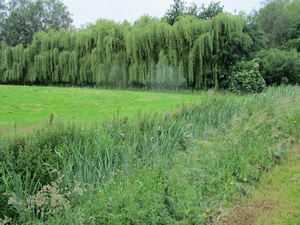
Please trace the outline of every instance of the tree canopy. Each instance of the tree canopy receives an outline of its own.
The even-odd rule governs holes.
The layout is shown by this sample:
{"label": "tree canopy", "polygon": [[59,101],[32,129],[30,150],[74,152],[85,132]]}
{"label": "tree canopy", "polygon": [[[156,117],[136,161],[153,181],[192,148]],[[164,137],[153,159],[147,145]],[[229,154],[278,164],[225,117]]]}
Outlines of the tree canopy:
{"label": "tree canopy", "polygon": [[[268,34],[270,38],[270,42],[272,46],[280,46],[284,42],[290,39],[295,33],[296,24],[300,14],[300,0],[294,0],[292,1],[288,0],[275,0],[271,1],[264,1],[264,7],[262,7],[257,15],[258,24],[261,30]],[[294,28],[293,31],[290,29]]]}
{"label": "tree canopy", "polygon": [[174,0],[174,4],[170,6],[170,9],[168,9],[165,15],[169,24],[172,25],[179,19],[186,16],[191,16],[191,15],[196,17],[199,19],[209,20],[223,12],[223,10],[224,6],[220,6],[220,2],[211,2],[206,8],[204,4],[203,3],[201,7],[199,7],[194,3],[191,4],[191,6],[187,7],[185,2],[184,2],[180,0]]}
{"label": "tree canopy", "polygon": [[70,28],[72,24],[72,20],[71,15],[67,8],[61,1],[57,0],[10,0],[7,4],[2,0],[0,3],[0,15],[2,23],[0,24],[1,28],[0,38],[4,41],[9,45],[14,46],[21,44],[25,47],[30,44],[33,38],[34,33],[41,31],[46,31],[50,29],[54,29],[59,30],[63,28],[66,29]]}

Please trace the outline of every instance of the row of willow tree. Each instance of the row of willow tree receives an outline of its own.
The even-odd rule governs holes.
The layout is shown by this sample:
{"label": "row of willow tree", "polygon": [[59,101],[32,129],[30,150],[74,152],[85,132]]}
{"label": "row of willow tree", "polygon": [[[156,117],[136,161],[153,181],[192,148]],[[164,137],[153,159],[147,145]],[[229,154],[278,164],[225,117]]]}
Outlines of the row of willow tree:
{"label": "row of willow tree", "polygon": [[227,84],[226,70],[237,61],[233,57],[232,51],[247,49],[251,46],[252,40],[243,30],[246,22],[242,17],[224,13],[209,20],[200,20],[193,16],[188,16],[179,20],[172,26],[162,19],[152,18],[148,16],[143,16],[132,25],[128,22],[118,23],[107,20],[99,20],[94,24],[77,31],[70,31],[66,30],[42,32],[36,33],[31,44],[25,48],[21,45],[12,47],[3,42],[1,47],[0,80],[1,84],[52,85],[93,85],[114,88],[142,87],[147,88],[176,88],[180,87],[201,89],[214,88],[224,88]]}

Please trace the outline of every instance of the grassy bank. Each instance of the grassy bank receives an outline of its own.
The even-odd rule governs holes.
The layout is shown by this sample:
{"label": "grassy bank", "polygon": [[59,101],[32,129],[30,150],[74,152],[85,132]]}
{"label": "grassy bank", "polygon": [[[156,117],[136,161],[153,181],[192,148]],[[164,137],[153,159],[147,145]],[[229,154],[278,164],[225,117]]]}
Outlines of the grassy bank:
{"label": "grassy bank", "polygon": [[260,181],[256,188],[247,198],[240,198],[233,203],[233,207],[221,216],[219,216],[215,224],[232,225],[249,225],[262,224],[266,225],[277,224],[289,224],[291,225],[299,223],[300,211],[300,204],[299,189],[300,175],[299,171],[300,167],[300,147],[299,144],[295,146],[294,153],[278,164],[269,172],[264,175],[261,182]]}
{"label": "grassy bank", "polygon": [[29,134],[16,134],[2,139],[0,146],[2,179],[1,186],[1,211],[5,221],[11,220],[13,224],[20,223],[51,224],[205,224],[211,221],[228,207],[236,195],[248,195],[254,186],[261,178],[264,173],[290,154],[292,146],[299,137],[300,129],[299,101],[300,91],[298,87],[269,88],[266,93],[240,98],[215,94],[206,95],[205,101],[189,105],[183,104],[166,117],[154,112],[137,112],[125,119],[116,116],[89,127],[81,126],[75,123],[55,123]]}

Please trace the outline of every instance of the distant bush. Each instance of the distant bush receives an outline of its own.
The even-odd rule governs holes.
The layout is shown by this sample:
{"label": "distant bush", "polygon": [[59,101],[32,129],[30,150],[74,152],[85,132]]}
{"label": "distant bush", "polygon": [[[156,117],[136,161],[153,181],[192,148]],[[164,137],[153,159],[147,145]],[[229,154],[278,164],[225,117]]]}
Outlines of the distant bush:
{"label": "distant bush", "polygon": [[267,85],[271,85],[276,84],[274,85],[287,84],[295,84],[300,83],[300,54],[294,49],[287,51],[283,51],[276,49],[271,49],[267,51],[265,50],[258,52],[257,57],[261,59],[260,64],[260,72],[265,80]]}
{"label": "distant bush", "polygon": [[296,49],[298,53],[299,51],[300,53],[300,38],[296,38],[298,39],[291,39],[284,43],[281,47],[283,50],[287,50]]}
{"label": "distant bush", "polygon": [[259,59],[255,59],[251,61],[243,61],[235,64],[232,68],[231,76],[230,78],[229,89],[234,92],[241,92],[245,93],[254,92],[260,92],[266,88],[266,83],[261,74],[259,70],[259,62],[258,64]]}

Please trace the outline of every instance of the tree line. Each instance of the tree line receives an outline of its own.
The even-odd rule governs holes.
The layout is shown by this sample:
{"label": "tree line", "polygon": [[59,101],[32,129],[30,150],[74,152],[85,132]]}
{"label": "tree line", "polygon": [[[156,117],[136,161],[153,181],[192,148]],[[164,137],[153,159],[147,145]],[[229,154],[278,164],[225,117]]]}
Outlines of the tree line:
{"label": "tree line", "polygon": [[[80,29],[49,28],[34,33],[32,40],[28,45],[19,44],[14,46],[4,41],[1,45],[0,84],[57,85],[98,86],[110,88],[161,88],[165,89],[178,88],[207,89],[211,88],[218,89],[228,88],[233,91],[259,91],[264,89],[266,85],[288,83],[295,84],[300,82],[300,59],[297,47],[300,39],[299,20],[296,12],[300,11],[300,0],[265,2],[265,6],[258,11],[248,15],[242,13],[235,15],[223,12],[223,7],[218,3],[211,3],[207,8],[203,6],[199,8],[193,3],[189,8],[181,0],[175,0],[163,18],[154,18],[150,16],[142,16],[132,24],[126,21],[122,23],[101,19]],[[263,22],[273,9],[279,8],[292,12],[287,14],[290,18],[290,25],[275,32],[281,22],[274,23],[274,19]]]}
{"label": "tree line", "polygon": [[127,22],[121,24],[105,20],[100,20],[95,24],[76,32],[66,30],[43,32],[39,32],[35,34],[31,45],[25,48],[21,45],[14,47],[2,43],[1,83],[47,85],[67,84],[76,85],[94,85],[114,87],[158,87],[162,88],[179,87],[208,88],[213,87],[217,88],[222,81],[222,71],[227,69],[227,64],[231,59],[231,55],[223,50],[231,48],[230,40],[240,40],[235,47],[243,49],[249,47],[252,41],[250,37],[243,32],[243,18],[229,15],[230,14],[222,14],[210,20],[200,20],[192,16],[185,17],[172,26],[162,20],[146,16],[142,17],[132,25]]}

